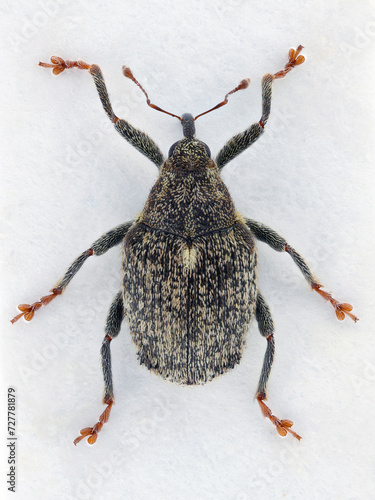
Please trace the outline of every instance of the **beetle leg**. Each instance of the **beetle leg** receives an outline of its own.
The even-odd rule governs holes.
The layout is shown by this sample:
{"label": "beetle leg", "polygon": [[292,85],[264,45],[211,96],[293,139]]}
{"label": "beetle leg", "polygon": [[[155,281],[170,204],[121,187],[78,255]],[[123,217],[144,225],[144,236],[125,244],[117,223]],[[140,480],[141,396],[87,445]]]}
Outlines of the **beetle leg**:
{"label": "beetle leg", "polygon": [[245,223],[257,239],[268,244],[272,248],[277,251],[281,252],[286,251],[291,257],[300,270],[312,289],[318,293],[326,300],[330,302],[335,309],[336,315],[339,320],[343,320],[346,315],[356,322],[360,319],[350,312],[352,310],[352,306],[347,303],[342,303],[333,298],[331,294],[322,290],[323,285],[317,279],[313,274],[309,266],[305,260],[293,247],[288,244],[286,240],[275,231],[267,226],[263,224],[248,218],[245,218]]}
{"label": "beetle leg", "polygon": [[104,79],[100,67],[95,64],[89,64],[82,61],[75,61],[65,60],[56,56],[51,56],[51,63],[38,62],[41,67],[52,68],[53,73],[57,75],[67,69],[76,67],[80,69],[88,70],[94,80],[97,91],[103,107],[107,115],[114,125],[116,129],[130,144],[156,164],[159,169],[164,161],[163,155],[156,143],[145,133],[137,129],[125,120],[118,118],[113,111]]}
{"label": "beetle leg", "polygon": [[26,321],[30,321],[33,317],[36,311],[43,305],[47,305],[56,297],[62,294],[67,286],[80,269],[87,258],[93,255],[99,256],[101,255],[114,246],[120,243],[129,229],[132,225],[134,221],[130,221],[114,228],[103,235],[95,241],[89,249],[84,252],[77,258],[73,262],[67,270],[65,274],[51,290],[52,294],[42,297],[39,301],[32,304],[21,304],[17,307],[21,312],[12,319],[10,323],[14,323],[22,317],[24,317]]}
{"label": "beetle leg", "polygon": [[285,251],[289,254],[305,276],[312,289],[322,296],[325,300],[329,301],[335,310],[336,316],[340,321],[344,320],[346,315],[351,318],[354,322],[358,322],[359,318],[350,312],[354,308],[348,303],[341,303],[337,300],[333,298],[331,294],[325,291],[321,290],[323,286],[319,281],[315,279],[310,270],[307,263],[303,258],[296,250],[286,243],[285,246]]}
{"label": "beetle leg", "polygon": [[256,398],[260,406],[262,412],[265,417],[269,418],[271,422],[275,425],[278,433],[282,436],[286,436],[288,432],[299,440],[302,438],[291,429],[293,422],[289,420],[281,420],[274,416],[269,408],[263,401],[267,399],[266,394],[266,388],[273,362],[275,350],[274,331],[274,325],[271,313],[269,307],[260,292],[258,291],[256,303],[256,318],[261,335],[267,339],[267,346],[260,378],[256,395]]}
{"label": "beetle leg", "polygon": [[103,341],[101,349],[101,361],[105,388],[104,389],[103,404],[107,404],[107,407],[100,416],[98,422],[92,427],[85,428],[80,431],[81,435],[74,440],[74,444],[77,445],[80,441],[86,437],[88,437],[88,443],[93,444],[96,442],[98,433],[99,433],[105,423],[107,423],[109,418],[111,409],[114,402],[113,384],[112,379],[111,361],[110,344],[111,340],[119,334],[121,328],[121,324],[124,316],[124,309],[123,305],[122,292],[119,292],[112,303],[108,313],[105,330],[106,334]]}
{"label": "beetle leg", "polygon": [[76,259],[72,263],[61,280],[57,283],[55,287],[50,290],[52,293],[48,295],[41,298],[40,301],[29,304],[22,304],[18,305],[18,309],[22,312],[15,316],[11,321],[12,324],[19,320],[22,317],[24,317],[26,321],[30,321],[34,316],[35,312],[43,305],[47,305],[56,297],[62,294],[64,290],[70,281],[79,270],[88,257],[93,256],[93,249],[91,248],[84,252]]}
{"label": "beetle leg", "polygon": [[288,62],[285,66],[284,70],[274,74],[265,74],[262,79],[262,115],[259,121],[254,123],[247,129],[231,138],[223,147],[219,152],[215,160],[220,170],[230,161],[250,146],[263,134],[265,126],[270,115],[272,95],[272,86],[274,80],[284,77],[295,66],[302,64],[304,61],[304,56],[298,54],[304,48],[300,45],[296,50],[290,48]]}
{"label": "beetle leg", "polygon": [[262,79],[262,116],[259,122],[255,122],[247,129],[229,139],[219,152],[215,159],[216,164],[220,170],[230,161],[252,145],[264,132],[264,126],[269,116],[271,106],[272,90],[273,75],[267,74]]}

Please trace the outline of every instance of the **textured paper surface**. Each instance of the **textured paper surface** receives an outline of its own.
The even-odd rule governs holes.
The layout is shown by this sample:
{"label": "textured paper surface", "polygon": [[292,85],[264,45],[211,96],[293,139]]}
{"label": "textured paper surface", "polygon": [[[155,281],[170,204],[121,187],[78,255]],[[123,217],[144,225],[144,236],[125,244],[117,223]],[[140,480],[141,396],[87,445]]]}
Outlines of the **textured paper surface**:
{"label": "textured paper surface", "polygon": [[[17,388],[18,497],[32,499],[264,499],[373,498],[375,457],[373,419],[375,368],[372,317],[374,309],[373,231],[374,203],[373,95],[375,24],[370,2],[249,2],[242,0],[208,2],[132,1],[97,2],[42,0],[38,2],[2,2],[0,7],[2,70],[1,86],[2,220],[2,390],[1,418],[5,417],[6,387]],[[272,112],[262,139],[223,169],[223,177],[240,212],[277,230],[307,259],[316,275],[336,299],[352,303],[361,322],[337,321],[333,309],[309,288],[290,258],[259,243],[259,285],[273,312],[277,355],[269,383],[268,403],[277,417],[291,419],[304,440],[281,439],[253,401],[266,345],[253,322],[243,360],[234,371],[202,387],[180,387],[164,381],[138,365],[126,323],[112,347],[116,405],[95,446],[72,443],[82,427],[92,426],[101,412],[102,379],[99,353],[107,310],[120,285],[120,250],[115,248],[100,258],[90,257],[63,295],[38,312],[31,323],[8,324],[19,303],[32,302],[47,294],[72,260],[105,231],[132,218],[141,210],[157,173],[155,166],[125,142],[112,127],[102,109],[90,74],[75,69],[56,77],[36,64],[54,55],[101,65],[116,114],[150,134],[165,154],[182,135],[179,121],[150,109],[136,85],[122,76],[121,65],[126,64],[148,91],[151,101],[174,114],[200,113],[217,104],[242,78],[251,77],[251,87],[230,97],[228,105],[196,121],[197,134],[216,155],[226,140],[261,118],[261,76],[284,68],[289,48],[304,44],[305,63],[274,84]],[[5,429],[1,459],[6,465]],[[0,486],[6,491],[4,474]]]}

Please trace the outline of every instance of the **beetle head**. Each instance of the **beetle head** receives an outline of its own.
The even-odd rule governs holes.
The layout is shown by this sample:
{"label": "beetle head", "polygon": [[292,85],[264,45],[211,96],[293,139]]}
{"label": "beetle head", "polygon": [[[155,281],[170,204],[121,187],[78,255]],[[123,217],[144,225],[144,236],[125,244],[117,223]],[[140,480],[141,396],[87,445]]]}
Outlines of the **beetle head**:
{"label": "beetle head", "polygon": [[184,113],[181,118],[181,122],[182,124],[184,137],[191,139],[195,136],[195,127],[194,120],[195,120],[191,114],[187,113]]}
{"label": "beetle head", "polygon": [[203,142],[195,138],[195,130],[194,117],[188,113],[184,113],[181,118],[181,122],[183,130],[184,139],[178,141],[171,146],[168,155],[169,158],[173,155],[177,156],[184,156],[189,155],[190,157],[195,155],[200,156],[206,156],[209,158],[211,154],[209,147]]}

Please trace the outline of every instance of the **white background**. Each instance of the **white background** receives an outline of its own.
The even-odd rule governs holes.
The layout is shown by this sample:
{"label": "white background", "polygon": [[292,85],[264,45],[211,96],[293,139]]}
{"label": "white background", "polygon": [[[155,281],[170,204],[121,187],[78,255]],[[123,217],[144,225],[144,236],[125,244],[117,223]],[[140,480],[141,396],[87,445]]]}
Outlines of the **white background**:
{"label": "white background", "polygon": [[[1,346],[2,355],[1,428],[1,492],[6,493],[6,390],[10,385],[17,389],[17,494],[22,499],[208,499],[307,498],[369,499],[374,497],[374,393],[375,371],[373,322],[374,300],[374,154],[373,99],[375,20],[372,1],[244,1],[124,1],[42,0],[34,2],[4,0],[0,5],[1,56],[2,249]],[[250,88],[231,97],[228,106],[197,120],[197,134],[216,154],[227,139],[261,118],[261,75],[283,69],[289,48],[303,43],[306,62],[283,79],[275,82],[271,117],[261,140],[225,168],[223,175],[240,212],[275,228],[307,259],[316,274],[337,299],[352,303],[361,322],[337,321],[332,307],[311,291],[290,258],[259,244],[259,283],[275,318],[277,355],[269,385],[269,406],[278,417],[292,419],[303,440],[281,439],[254,400],[266,343],[253,323],[242,363],[229,374],[201,387],[181,387],[164,381],[139,366],[126,323],[112,346],[116,405],[95,446],[82,442],[75,448],[72,443],[81,428],[94,425],[101,411],[102,379],[99,354],[107,308],[120,286],[120,248],[86,262],[63,296],[38,312],[32,322],[9,325],[19,303],[36,301],[52,287],[71,261],[105,231],[132,218],[141,210],[158,170],[113,130],[102,109],[89,73],[72,69],[56,78],[36,64],[54,55],[101,65],[116,113],[150,134],[165,154],[182,133],[179,121],[148,108],[141,92],[120,74],[122,63],[130,66],[156,104],[176,114],[197,114],[217,104],[244,76],[253,78]]]}

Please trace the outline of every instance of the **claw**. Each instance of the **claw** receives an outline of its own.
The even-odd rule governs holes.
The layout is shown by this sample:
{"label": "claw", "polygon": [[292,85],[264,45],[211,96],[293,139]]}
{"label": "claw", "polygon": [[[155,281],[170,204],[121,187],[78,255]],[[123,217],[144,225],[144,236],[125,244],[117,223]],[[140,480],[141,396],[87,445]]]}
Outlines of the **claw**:
{"label": "claw", "polygon": [[274,79],[283,78],[288,73],[296,66],[300,65],[301,64],[305,61],[305,57],[303,55],[299,55],[300,53],[304,47],[300,45],[295,49],[291,48],[289,51],[289,59],[283,70],[280,71],[274,74]]}
{"label": "claw", "polygon": [[281,420],[274,416],[269,408],[264,402],[266,398],[265,394],[259,393],[256,397],[261,409],[262,413],[265,417],[270,419],[270,420],[275,426],[277,431],[280,436],[285,437],[288,432],[296,438],[296,439],[300,440],[303,438],[291,429],[293,425],[293,421],[289,420]]}
{"label": "claw", "polygon": [[345,315],[349,316],[354,322],[358,322],[359,318],[350,312],[353,308],[351,304],[347,303],[341,303],[332,297],[330,293],[321,290],[322,285],[317,283],[313,283],[311,288],[318,293],[326,300],[330,302],[335,309],[336,317],[341,321],[345,319]]}
{"label": "claw", "polygon": [[13,325],[17,321],[22,317],[24,317],[26,321],[31,321],[35,313],[42,305],[46,305],[59,295],[61,295],[63,290],[60,286],[51,290],[52,294],[42,297],[39,301],[32,304],[19,304],[18,309],[22,312],[17,315],[11,320],[10,320]]}
{"label": "claw", "polygon": [[85,428],[80,431],[81,436],[77,437],[74,441],[74,445],[76,445],[83,439],[88,436],[91,436],[93,429],[94,428]]}
{"label": "claw", "polygon": [[96,442],[98,435],[102,428],[104,424],[108,422],[112,406],[114,404],[114,400],[111,398],[109,398],[104,401],[107,405],[106,409],[103,412],[100,416],[98,422],[92,427],[83,428],[80,432],[81,436],[77,437],[73,442],[75,446],[84,438],[88,437],[88,442],[91,446]]}
{"label": "claw", "polygon": [[65,69],[69,69],[75,67],[82,69],[90,69],[91,65],[88,64],[81,60],[75,61],[65,60],[60,57],[56,56],[51,56],[51,63],[39,62],[39,66],[47,68],[52,68],[53,74],[57,75],[64,71]]}

